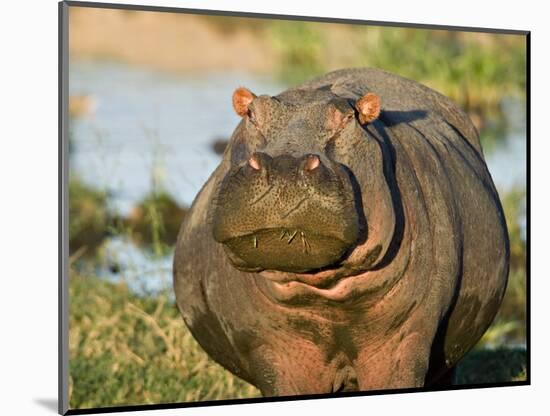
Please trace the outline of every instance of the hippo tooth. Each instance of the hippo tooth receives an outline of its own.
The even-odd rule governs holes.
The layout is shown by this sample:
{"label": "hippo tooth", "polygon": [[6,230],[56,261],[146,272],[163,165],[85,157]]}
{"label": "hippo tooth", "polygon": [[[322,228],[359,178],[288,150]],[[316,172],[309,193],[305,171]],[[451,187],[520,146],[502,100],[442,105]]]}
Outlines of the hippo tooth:
{"label": "hippo tooth", "polygon": [[304,253],[306,254],[308,253],[308,249],[309,245],[305,237],[305,235],[301,230],[300,235],[304,250]]}
{"label": "hippo tooth", "polygon": [[296,230],[290,237],[287,243],[290,244],[296,235],[298,231]]}

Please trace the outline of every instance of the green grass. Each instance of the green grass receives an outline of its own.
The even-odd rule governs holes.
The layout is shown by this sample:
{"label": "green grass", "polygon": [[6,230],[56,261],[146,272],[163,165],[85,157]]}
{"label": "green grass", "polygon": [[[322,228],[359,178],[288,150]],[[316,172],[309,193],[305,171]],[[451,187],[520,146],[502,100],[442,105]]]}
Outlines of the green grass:
{"label": "green grass", "polygon": [[310,78],[321,74],[326,71],[326,67],[325,56],[326,50],[324,45],[325,37],[317,24],[312,24],[296,22],[280,21],[274,22],[270,26],[271,42],[279,57],[277,71],[279,76],[282,80],[292,84],[300,83]]}
{"label": "green grass", "polygon": [[179,228],[187,212],[187,208],[179,206],[173,197],[165,191],[154,191],[145,196],[133,209],[127,218],[122,219],[122,223],[130,237],[138,246],[150,248],[156,256],[161,256],[166,255],[175,244],[177,239]]}
{"label": "green grass", "polygon": [[212,361],[200,348],[187,329],[175,305],[164,295],[154,298],[143,298],[132,295],[124,284],[117,285],[103,281],[95,277],[85,277],[73,271],[70,277],[70,329],[69,338],[70,352],[70,408],[83,408],[138,404],[183,402],[254,397],[260,395],[256,389],[234,376]]}
{"label": "green grass", "polygon": [[526,49],[525,38],[520,36],[442,31],[438,30],[339,25],[311,22],[294,22],[274,21],[268,26],[272,46],[277,55],[277,65],[276,72],[281,80],[292,86],[333,70],[349,67],[374,67],[398,74],[424,84],[449,97],[466,111],[480,132],[483,145],[486,150],[504,137],[503,131],[505,119],[502,106],[503,100],[510,97],[525,102],[526,71]]}
{"label": "green grass", "polygon": [[108,229],[113,219],[107,208],[107,203],[108,197],[107,193],[88,186],[75,177],[71,177],[69,183],[69,243],[70,253],[73,254],[78,251],[89,254],[98,248],[107,234]]}
{"label": "green grass", "polygon": [[167,254],[175,244],[180,226],[187,212],[187,207],[180,206],[172,196],[162,189],[152,191],[141,199],[126,217],[122,217],[110,211],[108,207],[109,196],[107,192],[93,188],[76,177],[71,177],[69,183],[69,246],[71,255],[93,258],[100,254],[100,249],[106,238],[114,236],[125,236],[138,246],[151,251],[156,257],[161,257]]}
{"label": "green grass", "polygon": [[474,111],[489,113],[497,111],[501,99],[508,95],[524,96],[526,74],[525,69],[526,52],[524,39],[518,36],[502,35],[484,35],[432,30],[404,29],[392,29],[384,28],[377,39],[373,40],[369,29],[363,30],[364,36],[363,54],[365,62],[426,84],[450,97],[462,105],[466,111]]}
{"label": "green grass", "polygon": [[455,383],[457,385],[508,382],[522,381],[526,379],[526,351],[522,349],[499,348],[494,350],[488,349],[483,350],[477,349],[473,350],[463,358],[457,368]]}
{"label": "green grass", "polygon": [[496,110],[502,98],[508,95],[524,96],[526,77],[525,65],[526,59],[525,38],[520,36],[455,32],[426,29],[395,28],[359,25],[348,26],[311,22],[295,22],[275,21],[270,24],[271,41],[278,54],[278,69],[280,77],[290,83],[299,83],[330,70],[344,67],[371,66],[390,71],[426,84],[453,98],[467,110],[476,109],[481,111]]}

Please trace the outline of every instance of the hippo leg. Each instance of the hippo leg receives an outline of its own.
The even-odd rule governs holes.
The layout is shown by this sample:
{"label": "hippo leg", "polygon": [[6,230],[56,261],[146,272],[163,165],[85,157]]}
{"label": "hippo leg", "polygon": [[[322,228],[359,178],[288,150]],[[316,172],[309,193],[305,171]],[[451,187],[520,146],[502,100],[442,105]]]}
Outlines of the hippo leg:
{"label": "hippo leg", "polygon": [[310,343],[295,341],[291,344],[287,344],[286,350],[272,347],[263,346],[255,351],[252,358],[251,370],[255,384],[260,390],[263,396],[285,396],[326,393],[333,391],[333,386],[339,363],[335,361],[327,363],[323,353],[315,346]]}
{"label": "hippo leg", "polygon": [[454,385],[456,372],[456,367],[454,367],[449,369],[445,372],[439,377],[435,379],[426,382],[426,386],[433,388],[446,387]]}
{"label": "hippo leg", "polygon": [[428,370],[431,345],[433,339],[433,335],[418,331],[407,332],[399,331],[391,338],[383,342],[376,348],[369,348],[361,351],[356,362],[356,368],[359,391],[405,388],[423,387],[426,374]]}

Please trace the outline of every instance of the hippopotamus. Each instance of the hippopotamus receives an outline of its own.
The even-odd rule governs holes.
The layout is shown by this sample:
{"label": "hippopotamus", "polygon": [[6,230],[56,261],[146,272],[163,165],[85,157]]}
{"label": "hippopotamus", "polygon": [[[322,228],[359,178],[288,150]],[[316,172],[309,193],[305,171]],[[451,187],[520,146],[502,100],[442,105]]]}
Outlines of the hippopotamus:
{"label": "hippopotamus", "polygon": [[175,251],[173,273],[177,305],[189,330],[209,356],[235,375],[257,387],[265,397],[437,386],[449,383],[455,365],[481,338],[496,314],[504,294],[509,270],[509,242],[502,206],[486,164],[477,131],[465,113],[448,98],[419,83],[378,69],[340,69],[273,96],[258,95],[243,87],[236,89],[232,97],[233,110],[241,117],[218,166],[198,194],[181,227]]}

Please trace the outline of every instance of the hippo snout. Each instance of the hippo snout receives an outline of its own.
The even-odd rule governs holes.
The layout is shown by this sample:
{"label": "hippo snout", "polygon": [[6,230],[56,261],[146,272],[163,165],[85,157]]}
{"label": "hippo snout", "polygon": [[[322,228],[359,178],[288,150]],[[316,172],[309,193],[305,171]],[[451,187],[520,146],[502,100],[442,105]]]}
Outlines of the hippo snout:
{"label": "hippo snout", "polygon": [[344,170],[321,154],[309,153],[298,155],[285,153],[274,156],[264,152],[254,152],[246,161],[228,173],[221,184],[213,212],[213,231],[215,240],[223,244],[229,258],[236,268],[247,271],[276,270],[297,273],[320,269],[338,263],[358,239],[358,221],[351,184]]}
{"label": "hippo snout", "polygon": [[293,173],[298,175],[300,172],[309,173],[316,173],[320,171],[321,163],[319,156],[315,154],[308,154],[302,157],[297,158],[287,155],[283,155],[273,158],[267,154],[262,152],[255,152],[248,161],[249,166],[255,171],[259,172],[264,171],[267,173],[274,170],[281,174]]}

